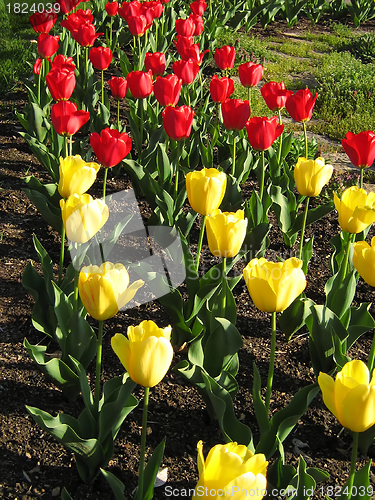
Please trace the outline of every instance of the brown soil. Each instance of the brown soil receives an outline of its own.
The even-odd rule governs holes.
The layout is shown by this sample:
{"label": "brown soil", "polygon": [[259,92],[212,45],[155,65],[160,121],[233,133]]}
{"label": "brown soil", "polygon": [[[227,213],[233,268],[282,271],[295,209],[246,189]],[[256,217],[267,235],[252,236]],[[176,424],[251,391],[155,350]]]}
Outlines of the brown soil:
{"label": "brown soil", "polygon": [[[1,450],[0,473],[0,497],[14,500],[49,499],[58,497],[65,486],[75,500],[111,498],[110,488],[101,476],[89,487],[80,481],[71,454],[42,431],[28,415],[24,405],[32,405],[54,414],[62,411],[77,416],[84,406],[80,398],[74,403],[67,403],[60,391],[39,372],[22,346],[25,337],[33,344],[45,341],[31,325],[32,300],[21,284],[22,274],[29,260],[37,261],[32,242],[32,233],[36,234],[54,262],[58,262],[60,244],[59,235],[49,227],[22,191],[24,177],[27,173],[45,181],[46,176],[18,133],[21,129],[14,116],[13,110],[24,106],[25,94],[6,95],[0,114],[0,346],[0,442]],[[163,438],[167,437],[163,466],[168,467],[168,485],[178,488],[193,488],[197,480],[196,445],[199,440],[204,440],[206,450],[223,440],[217,424],[210,421],[201,396],[171,370],[162,383],[151,391],[147,449],[150,453]],[[296,466],[300,453],[293,440],[297,439],[304,443],[303,451],[309,464],[329,472],[330,480],[322,487],[343,485],[349,472],[351,438],[326,409],[319,393],[285,442],[286,462]],[[239,392],[235,400],[235,408],[238,418],[251,427],[256,441],[258,432],[251,397],[254,360],[261,372],[262,380],[266,380],[270,348],[270,323],[268,315],[258,311],[250,299],[244,283],[240,281],[234,292],[238,310],[238,327],[245,344],[240,351]],[[300,388],[315,381],[308,350],[308,334],[303,330],[288,343],[279,331],[271,412],[281,409]],[[124,482],[128,497],[136,486],[142,413],[141,404],[126,419],[117,439],[114,456],[107,468]],[[324,285],[329,275],[328,260],[331,250],[329,239],[340,231],[334,211],[306,233],[315,235],[315,252],[309,268],[307,296],[319,303],[324,302]],[[127,326],[151,318],[161,326],[166,326],[170,320],[156,301],[119,314],[105,324],[103,364],[103,381],[122,373],[122,367],[110,347],[110,339],[115,332],[126,332]],[[350,354],[354,358],[366,360],[373,335],[367,334],[357,344]],[[272,256],[285,252],[281,234],[274,224],[271,235],[272,243],[267,255]],[[358,302],[371,300],[374,292],[360,280],[356,298]],[[115,192],[130,185],[125,175],[121,180],[109,179],[108,192]],[[164,486],[155,490],[155,498],[165,498]],[[185,357],[185,353],[175,355],[173,365]],[[371,446],[368,453],[370,458],[375,459],[375,446]],[[142,401],[142,389],[138,388],[135,395]],[[203,252],[209,260],[209,249],[204,246]],[[362,466],[369,457],[359,457]],[[375,475],[371,473],[371,481],[375,488]],[[244,187],[250,193],[251,183]],[[314,498],[323,498],[318,492]],[[91,365],[90,374],[96,369]]]}

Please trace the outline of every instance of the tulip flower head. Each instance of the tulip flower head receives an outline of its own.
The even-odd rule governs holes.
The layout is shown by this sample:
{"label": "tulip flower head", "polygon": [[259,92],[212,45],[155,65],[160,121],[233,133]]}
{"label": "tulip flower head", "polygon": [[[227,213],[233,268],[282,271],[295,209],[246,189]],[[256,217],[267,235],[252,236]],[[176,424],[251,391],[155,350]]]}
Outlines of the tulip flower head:
{"label": "tulip flower head", "polygon": [[91,62],[95,68],[102,71],[108,69],[113,57],[112,50],[108,47],[92,47],[89,53],[89,58]]}
{"label": "tulip flower head", "polygon": [[250,106],[249,101],[243,101],[239,99],[228,99],[222,103],[221,108],[223,120],[224,125],[227,130],[242,130],[245,126],[250,116]]}
{"label": "tulip flower head", "polygon": [[114,98],[119,100],[125,98],[127,92],[128,86],[127,80],[125,79],[126,78],[113,76],[108,82],[112,95]]}
{"label": "tulip flower head", "polygon": [[179,35],[177,35],[175,42],[176,49],[180,56],[184,55],[185,50],[193,44],[193,37],[186,37]]}
{"label": "tulip flower head", "polygon": [[353,246],[354,253],[353,254],[353,264],[355,268],[366,283],[375,288],[375,237],[373,237],[371,241],[371,246],[365,241],[359,241],[354,243]]}
{"label": "tulip flower head", "polygon": [[214,59],[218,67],[222,70],[232,69],[234,65],[236,52],[235,48],[231,46],[224,46],[215,50]]}
{"label": "tulip flower head", "polygon": [[364,131],[354,135],[352,132],[347,132],[346,137],[342,141],[342,145],[351,162],[355,167],[362,168],[370,167],[373,163],[375,158],[375,133],[372,131]]}
{"label": "tulip flower head", "polygon": [[343,369],[336,376],[335,380],[326,373],[320,372],[318,382],[322,392],[323,400],[329,410],[339,421],[342,426],[354,432],[364,432],[375,424],[375,373],[374,371],[371,380],[369,371],[365,363],[359,360],[352,360],[344,365]]}
{"label": "tulip flower head", "polygon": [[112,1],[114,2],[107,1],[106,6],[105,4],[105,9],[108,16],[112,17],[116,16],[116,15],[118,11],[119,5],[117,1]]}
{"label": "tulip flower head", "polygon": [[370,192],[369,194],[364,190],[355,186],[351,186],[344,191],[340,199],[334,192],[334,204],[339,216],[339,222],[341,229],[349,233],[354,234],[360,233],[371,224],[375,222],[375,192]]}
{"label": "tulip flower head", "polygon": [[95,40],[104,33],[97,33],[94,24],[81,24],[78,28],[76,32],[72,31],[72,35],[73,39],[79,43],[83,47],[91,47],[95,44]]}
{"label": "tulip flower head", "polygon": [[297,122],[305,122],[311,120],[313,109],[318,95],[317,93],[313,99],[310,89],[299,89],[295,94],[289,96],[286,102],[286,108],[291,117]]}
{"label": "tulip flower head", "polygon": [[289,96],[293,95],[293,92],[285,89],[285,85],[283,81],[279,82],[281,83],[271,81],[263,85],[261,89],[261,93],[266,104],[270,110],[274,112],[283,109]]}
{"label": "tulip flower head", "polygon": [[203,16],[204,13],[207,7],[207,3],[204,1],[198,0],[200,1],[196,0],[190,4],[190,9],[192,13],[196,15]]}
{"label": "tulip flower head", "polygon": [[195,26],[195,30],[194,31],[193,36],[197,36],[201,35],[204,29],[204,21],[202,16],[192,13],[189,15],[189,19],[192,20]]}
{"label": "tulip flower head", "polygon": [[145,72],[141,71],[133,71],[127,74],[127,80],[129,89],[133,97],[137,99],[143,99],[149,96],[152,92],[153,88],[152,71]]}
{"label": "tulip flower head", "polygon": [[188,60],[179,60],[173,63],[173,71],[182,81],[182,85],[188,85],[193,83],[199,71],[199,64],[193,59],[189,58]]}
{"label": "tulip flower head", "polygon": [[92,185],[96,179],[97,172],[99,171],[100,165],[93,162],[85,162],[79,154],[74,156],[69,156],[65,158],[60,157],[59,174],[59,180],[58,189],[59,193],[63,198],[67,198],[76,193],[80,195],[85,193]]}
{"label": "tulip flower head", "polygon": [[146,70],[152,72],[153,76],[160,76],[164,74],[166,66],[166,58],[165,53],[159,52],[151,53],[147,52],[145,56],[145,60],[144,62]]}
{"label": "tulip flower head", "polygon": [[57,101],[62,100],[69,100],[75,88],[76,83],[75,70],[75,66],[70,63],[63,63],[59,65],[54,64],[55,60],[60,56],[56,56],[50,70],[46,76],[46,82],[51,95],[53,99]]}
{"label": "tulip flower head", "polygon": [[222,212],[218,209],[214,209],[206,221],[207,238],[210,251],[215,256],[230,258],[238,254],[242,246],[246,233],[248,220],[244,218],[244,210],[237,210],[237,212]]}
{"label": "tulip flower head", "polygon": [[302,269],[302,260],[293,257],[282,262],[269,262],[264,258],[256,259],[252,259],[243,271],[244,278],[251,298],[258,309],[265,312],[281,312],[288,308],[291,303],[303,292],[306,286],[306,279]]}
{"label": "tulip flower head", "polygon": [[245,88],[254,87],[258,84],[261,79],[262,79],[264,70],[262,64],[256,64],[252,62],[250,62],[239,65],[238,69],[239,73],[239,76],[241,83]]}
{"label": "tulip flower head", "polygon": [[60,205],[63,223],[66,231],[67,238],[71,241],[78,243],[85,243],[91,239],[104,225],[107,221],[109,216],[109,210],[103,199],[98,199],[94,200],[89,194],[78,195],[73,193],[66,201],[61,198]]}
{"label": "tulip flower head", "polygon": [[148,26],[147,25],[147,20],[145,16],[144,15],[141,15],[137,16],[131,16],[127,18],[127,19],[129,30],[133,36],[143,36]]}
{"label": "tulip flower head", "polygon": [[164,77],[158,76],[153,86],[154,96],[161,106],[176,106],[179,100],[182,85],[182,81],[177,75],[171,74]]}
{"label": "tulip flower head", "polygon": [[332,175],[333,171],[332,165],[325,164],[325,160],[323,158],[319,157],[314,160],[308,160],[300,156],[294,169],[294,177],[298,191],[303,196],[315,197],[319,196],[322,189],[329,181]]}
{"label": "tulip flower head", "polygon": [[186,37],[190,37],[194,35],[195,28],[195,24],[192,20],[188,18],[189,19],[177,19],[175,22],[175,27],[177,35],[183,36]]}
{"label": "tulip flower head", "polygon": [[215,73],[212,78],[210,85],[210,92],[212,100],[217,103],[222,103],[231,96],[234,91],[234,83],[231,78],[223,77],[220,80]]}
{"label": "tulip flower head", "polygon": [[194,492],[193,499],[201,498],[221,498],[220,493],[224,491],[236,500],[240,500],[246,492],[252,492],[251,497],[259,500],[265,496],[267,484],[266,475],[268,462],[263,454],[254,454],[244,445],[239,445],[235,442],[228,443],[224,445],[217,445],[211,448],[205,460],[203,453],[203,444],[200,440],[197,445],[198,453],[198,463],[199,479]]}
{"label": "tulip flower head", "polygon": [[195,113],[189,106],[185,105],[179,107],[167,106],[164,110],[162,114],[163,124],[165,131],[171,140],[182,140],[187,139],[190,135],[194,117]]}
{"label": "tulip flower head", "polygon": [[52,28],[56,22],[57,18],[57,12],[52,12],[48,13],[45,11],[41,12],[36,12],[29,17],[30,23],[32,27],[36,33],[49,33]]}
{"label": "tulip flower head", "polygon": [[280,125],[276,116],[269,119],[266,117],[252,117],[247,121],[246,126],[249,142],[254,149],[258,151],[264,151],[271,147],[274,141],[282,134],[285,125]]}
{"label": "tulip flower head", "polygon": [[95,319],[100,321],[108,319],[112,317],[129,302],[133,299],[138,289],[144,285],[143,280],[137,280],[129,286],[129,276],[125,267],[121,263],[114,264],[110,262],[105,262],[99,267],[95,265],[86,266],[82,268],[79,275],[78,286],[79,294],[82,302],[87,312]]}
{"label": "tulip flower head", "polygon": [[68,100],[61,100],[51,107],[51,122],[57,134],[65,136],[73,136],[82,126],[86,124],[90,117],[90,113],[82,110],[77,110],[76,104]]}
{"label": "tulip flower head", "polygon": [[226,174],[214,168],[204,168],[199,171],[189,172],[186,176],[186,189],[189,202],[194,211],[203,215],[210,215],[213,211],[219,207],[225,195],[227,180]]}
{"label": "tulip flower head", "polygon": [[159,383],[165,376],[171,364],[173,357],[173,349],[170,341],[172,328],[169,326],[163,329],[158,327],[154,322],[145,320],[141,322],[138,326],[129,326],[127,330],[128,339],[124,335],[117,333],[111,340],[111,344],[112,348],[133,381],[145,387],[153,387]]}
{"label": "tulip flower head", "polygon": [[110,168],[120,163],[129,153],[132,146],[132,142],[129,136],[125,133],[120,133],[119,130],[107,128],[101,131],[100,135],[95,132],[91,133],[90,138],[90,144],[97,157],[99,163],[108,168]]}
{"label": "tulip flower head", "polygon": [[59,36],[53,36],[46,33],[41,33],[37,39],[38,51],[40,57],[45,58],[49,58],[56,53],[59,47]]}

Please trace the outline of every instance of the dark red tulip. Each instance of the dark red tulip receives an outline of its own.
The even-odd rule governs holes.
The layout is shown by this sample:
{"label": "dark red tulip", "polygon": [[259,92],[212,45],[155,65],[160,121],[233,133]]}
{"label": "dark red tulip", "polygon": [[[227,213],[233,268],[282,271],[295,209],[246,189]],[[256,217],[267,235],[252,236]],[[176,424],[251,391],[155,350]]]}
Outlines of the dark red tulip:
{"label": "dark red tulip", "polygon": [[185,106],[177,107],[167,106],[164,110],[162,116],[164,129],[171,140],[183,140],[189,137],[191,132],[192,125],[194,117],[194,112],[189,106],[183,105]]}
{"label": "dark red tulip", "polygon": [[36,12],[29,17],[31,25],[36,33],[49,33],[52,28],[56,22],[57,18],[57,13],[53,12],[49,13],[45,12]]}
{"label": "dark red tulip", "polygon": [[189,17],[194,23],[195,25],[195,29],[193,35],[194,36],[200,36],[204,29],[204,22],[203,17],[198,15],[192,14],[190,14]]}
{"label": "dark red tulip", "polygon": [[101,131],[100,135],[95,132],[90,134],[90,144],[96,156],[99,163],[108,168],[110,168],[120,163],[129,153],[132,147],[132,142],[129,136],[125,133],[120,133],[118,130],[109,128],[109,127]]}
{"label": "dark red tulip", "polygon": [[133,36],[143,36],[147,28],[147,20],[145,16],[144,15],[140,15],[138,16],[130,16],[127,20],[129,28],[130,31]]}
{"label": "dark red tulip", "polygon": [[147,52],[145,56],[145,62],[144,60],[145,67],[147,71],[152,71],[153,76],[162,75],[164,74],[166,66],[166,57],[164,53],[159,52],[151,53]]}
{"label": "dark red tulip", "polygon": [[342,141],[342,145],[352,164],[356,167],[363,168],[372,166],[375,158],[375,133],[372,131],[364,131],[357,134],[351,132],[347,132],[346,137]]}
{"label": "dark red tulip", "polygon": [[95,44],[95,40],[104,33],[97,33],[94,25],[90,24],[84,24],[80,25],[76,32],[71,32],[74,39],[83,47],[91,47]]}
{"label": "dark red tulip", "polygon": [[52,106],[51,111],[51,118],[52,124],[55,130],[59,135],[68,136],[74,135],[82,126],[86,124],[90,117],[90,113],[82,110],[77,110],[77,105],[69,101],[61,100]]}
{"label": "dark red tulip", "polygon": [[298,122],[303,122],[307,121],[311,119],[314,105],[318,95],[317,93],[313,99],[310,89],[299,89],[295,94],[289,96],[286,102],[286,108],[288,112],[293,119]]}
{"label": "dark red tulip", "polygon": [[214,58],[217,65],[221,70],[232,69],[234,65],[236,52],[235,48],[231,46],[224,46],[219,49],[215,50]]}
{"label": "dark red tulip", "polygon": [[193,37],[186,37],[179,35],[177,35],[175,43],[176,49],[180,56],[182,57],[184,53],[193,43]]}
{"label": "dark red tulip", "polygon": [[165,77],[157,77],[156,81],[153,88],[154,93],[155,97],[161,106],[175,106],[179,101],[182,84],[182,80],[173,74]]}
{"label": "dark red tulip", "polygon": [[108,82],[112,95],[115,99],[121,99],[125,98],[127,91],[128,87],[128,83],[126,79],[122,77],[117,77],[113,76]]}
{"label": "dark red tulip", "polygon": [[127,80],[129,88],[131,93],[134,98],[142,99],[148,97],[152,92],[153,88],[152,71],[145,72],[141,71],[131,71],[127,76]]}
{"label": "dark red tulip", "polygon": [[269,148],[273,143],[283,132],[284,125],[279,125],[277,115],[269,119],[266,117],[254,117],[250,118],[246,125],[247,132],[250,144],[256,150],[263,151]]}
{"label": "dark red tulip", "polygon": [[99,70],[106,70],[109,66],[112,60],[113,56],[111,49],[108,47],[92,47],[89,53],[89,58],[94,67]]}
{"label": "dark red tulip", "polygon": [[195,24],[192,20],[188,18],[189,19],[177,19],[175,22],[175,27],[177,35],[179,35],[187,37],[193,36],[193,35],[195,31]]}
{"label": "dark red tulip", "polygon": [[187,60],[180,60],[176,61],[173,65],[173,71],[182,81],[182,85],[188,85],[192,83],[195,79],[199,71],[199,66],[196,61],[190,59]]}
{"label": "dark red tulip", "polygon": [[108,15],[108,16],[113,17],[117,14],[119,6],[118,2],[116,1],[110,2],[108,0],[105,6],[105,9]]}
{"label": "dark red tulip", "polygon": [[76,80],[74,70],[74,63],[70,62],[64,62],[63,59],[69,59],[62,55],[57,55],[54,60],[51,68],[49,72],[46,76],[46,82],[52,97],[55,101],[70,99],[76,84]]}
{"label": "dark red tulip", "polygon": [[234,81],[230,78],[224,77],[219,79],[215,73],[212,78],[210,85],[210,92],[212,100],[217,103],[222,103],[231,96],[234,91]]}
{"label": "dark red tulip", "polygon": [[37,40],[38,47],[38,51],[39,55],[43,58],[48,58],[52,56],[52,55],[56,53],[59,47],[59,36],[55,36],[49,35],[45,33],[41,33]]}
{"label": "dark red tulip", "polygon": [[228,99],[221,104],[221,108],[223,119],[224,126],[228,130],[241,130],[245,127],[246,123],[249,118],[250,114],[250,108],[249,101],[243,101],[239,99]]}
{"label": "dark red tulip", "polygon": [[190,4],[190,8],[192,13],[199,16],[203,16],[204,13],[207,7],[207,6],[206,2],[202,1],[195,1]]}
{"label": "dark red tulip", "polygon": [[263,66],[260,64],[254,64],[253,62],[250,62],[239,65],[239,78],[242,84],[245,88],[254,87],[259,83],[263,76]]}
{"label": "dark red tulip", "polygon": [[277,111],[284,108],[287,100],[289,96],[293,94],[293,92],[285,89],[285,85],[283,81],[279,82],[269,82],[263,85],[261,89],[261,93],[266,104],[271,111]]}

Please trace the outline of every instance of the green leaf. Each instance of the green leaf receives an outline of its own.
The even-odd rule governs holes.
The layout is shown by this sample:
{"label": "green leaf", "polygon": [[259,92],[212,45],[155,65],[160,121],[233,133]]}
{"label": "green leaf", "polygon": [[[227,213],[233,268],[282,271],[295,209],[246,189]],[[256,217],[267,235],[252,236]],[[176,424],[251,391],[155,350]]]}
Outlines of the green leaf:
{"label": "green leaf", "polygon": [[23,191],[34,205],[35,205],[48,224],[52,226],[57,232],[61,233],[62,225],[61,210],[57,210],[47,197],[39,192],[34,190],[23,188]]}
{"label": "green leaf", "polygon": [[357,283],[356,278],[356,271],[352,270],[342,281],[341,273],[340,271],[329,279],[325,285],[326,301],[326,306],[332,311],[341,319],[349,308],[354,298]]}
{"label": "green leaf", "polygon": [[153,498],[154,486],[157,474],[163,458],[165,446],[166,438],[164,438],[162,442],[156,447],[152,455],[149,459],[145,468],[144,475],[144,487],[142,499],[138,499],[138,495],[136,495],[136,500],[150,500]]}
{"label": "green leaf", "polygon": [[[355,472],[353,485],[351,489],[351,500],[369,500],[372,498],[373,488],[370,483],[369,478],[370,471],[371,465],[371,460],[368,461],[365,466]],[[343,486],[341,490],[341,494],[335,498],[339,500],[345,500],[349,498],[349,478]]]}
{"label": "green leaf", "polygon": [[372,304],[363,302],[358,308],[354,307],[351,307],[350,321],[347,330],[349,334],[347,340],[347,349],[349,349],[362,335],[370,330],[375,328],[375,323],[374,319],[370,313],[369,310]]}
{"label": "green leaf", "polygon": [[306,318],[310,315],[310,302],[305,300],[300,296],[293,301],[291,305],[280,314],[278,319],[279,321],[279,325],[289,340],[297,331],[305,325]]}
{"label": "green leaf", "polygon": [[125,486],[115,475],[108,471],[103,470],[105,469],[100,468],[100,470],[104,477],[107,481],[111,488],[116,500],[126,500],[126,498],[124,494],[125,488]]}
{"label": "green leaf", "polygon": [[315,479],[306,472],[306,463],[302,457],[300,457],[297,472],[295,478],[291,481],[290,485],[296,489],[292,489],[293,493],[289,498],[295,500],[307,500],[312,497],[316,486]]}
{"label": "green leaf", "polygon": [[261,437],[267,433],[270,428],[270,424],[268,418],[268,412],[264,403],[261,397],[261,378],[257,367],[254,361],[253,363],[253,378],[254,376],[253,385],[253,400],[254,410],[260,432]]}
{"label": "green leaf", "polygon": [[293,477],[295,476],[296,472],[295,468],[291,465],[284,464],[282,458],[278,457],[277,461],[269,465],[267,472],[267,485],[268,489],[273,488],[281,489],[285,489],[289,484]]}
{"label": "green leaf", "polygon": [[61,494],[61,500],[73,500],[73,499],[68,492],[65,487],[64,487]]}

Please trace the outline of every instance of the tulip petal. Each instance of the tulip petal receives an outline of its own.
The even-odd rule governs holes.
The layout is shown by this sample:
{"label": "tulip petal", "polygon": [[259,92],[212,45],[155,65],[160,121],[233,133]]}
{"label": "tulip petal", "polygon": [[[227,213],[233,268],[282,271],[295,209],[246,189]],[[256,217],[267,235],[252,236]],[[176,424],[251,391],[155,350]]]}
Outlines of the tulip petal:
{"label": "tulip petal", "polygon": [[336,404],[335,399],[335,382],[332,377],[325,373],[320,372],[318,379],[318,383],[322,392],[322,395],[324,403],[327,407],[330,412],[337,418]]}
{"label": "tulip petal", "polygon": [[116,333],[111,339],[111,346],[113,350],[120,360],[125,369],[127,372],[129,368],[130,354],[129,340],[122,334]]}
{"label": "tulip petal", "polygon": [[142,280],[138,280],[134,282],[119,296],[118,300],[119,310],[123,308],[126,304],[132,300],[139,288],[140,288],[144,285],[144,281]]}
{"label": "tulip petal", "polygon": [[367,385],[361,384],[350,391],[343,401],[343,413],[345,424],[344,426],[354,432],[364,432],[375,424],[375,387],[370,387]]}
{"label": "tulip petal", "polygon": [[229,496],[232,500],[243,500],[244,497],[248,497],[252,498],[261,499],[266,493],[267,482],[266,477],[262,474],[255,474],[249,471],[237,477],[232,481],[226,485],[226,491]]}
{"label": "tulip petal", "polygon": [[164,338],[150,337],[142,342],[136,342],[131,345],[131,354],[129,366],[129,372],[133,380],[137,383],[145,387],[153,387],[159,383],[164,377],[168,370],[172,361],[173,355],[173,349],[171,343]]}

